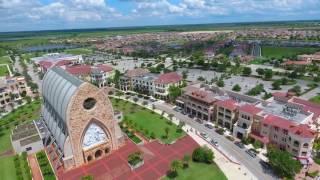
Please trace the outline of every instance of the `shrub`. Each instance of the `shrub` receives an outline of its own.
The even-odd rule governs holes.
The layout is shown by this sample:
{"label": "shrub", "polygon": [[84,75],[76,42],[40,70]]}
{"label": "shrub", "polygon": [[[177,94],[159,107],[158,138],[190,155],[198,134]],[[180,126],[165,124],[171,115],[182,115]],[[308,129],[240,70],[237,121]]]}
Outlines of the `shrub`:
{"label": "shrub", "polygon": [[219,128],[215,130],[218,134],[223,135],[225,131],[223,128]]}
{"label": "shrub", "polygon": [[205,146],[203,147],[199,147],[194,150],[192,154],[192,157],[193,161],[197,162],[212,163],[213,161],[214,156],[213,152],[207,147]]}

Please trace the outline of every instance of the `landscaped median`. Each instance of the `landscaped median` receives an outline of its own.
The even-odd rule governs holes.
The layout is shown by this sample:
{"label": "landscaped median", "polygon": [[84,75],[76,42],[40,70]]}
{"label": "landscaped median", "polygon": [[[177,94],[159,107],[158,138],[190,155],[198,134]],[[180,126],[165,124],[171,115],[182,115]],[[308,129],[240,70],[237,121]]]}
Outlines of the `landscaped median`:
{"label": "landscaped median", "polygon": [[43,180],[55,180],[56,178],[49,161],[44,151],[41,151],[36,154],[37,160],[41,170],[43,178],[45,179]]}
{"label": "landscaped median", "polygon": [[[138,133],[148,139],[157,139],[164,143],[171,143],[185,135],[185,133],[180,126],[177,126],[163,116],[156,113],[146,108],[136,104],[120,99],[110,98],[114,108],[115,109],[123,112],[124,117],[123,122],[119,125],[126,128],[129,132],[133,134]],[[131,139],[134,141],[136,140]]]}

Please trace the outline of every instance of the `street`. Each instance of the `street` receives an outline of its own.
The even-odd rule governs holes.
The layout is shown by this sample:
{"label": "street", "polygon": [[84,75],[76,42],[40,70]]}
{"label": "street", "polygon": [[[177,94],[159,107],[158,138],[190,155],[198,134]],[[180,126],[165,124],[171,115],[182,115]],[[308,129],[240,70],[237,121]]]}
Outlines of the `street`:
{"label": "street", "polygon": [[213,129],[209,129],[207,128],[202,124],[200,124],[194,121],[186,115],[184,115],[179,112],[174,111],[170,105],[163,103],[156,103],[155,106],[156,108],[164,111],[169,114],[174,114],[174,116],[178,119],[183,121],[198,131],[207,133],[210,138],[216,140],[223,150],[228,156],[233,156],[229,158],[235,159],[240,163],[244,165],[252,173],[259,179],[267,180],[270,179],[278,179],[271,174],[265,171],[262,167],[259,162],[259,158],[253,158],[248,155],[245,151],[245,150],[238,147],[232,142],[223,136],[216,133]]}

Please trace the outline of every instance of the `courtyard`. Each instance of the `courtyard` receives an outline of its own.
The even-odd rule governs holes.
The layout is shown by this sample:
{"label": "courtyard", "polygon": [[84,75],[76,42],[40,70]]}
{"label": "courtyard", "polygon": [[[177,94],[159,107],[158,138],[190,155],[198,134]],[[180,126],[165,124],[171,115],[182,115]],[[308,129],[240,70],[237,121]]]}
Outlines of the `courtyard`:
{"label": "courtyard", "polygon": [[[170,143],[181,137],[185,135],[184,131],[179,131],[178,127],[172,123],[164,117],[145,108],[136,104],[126,101],[118,99],[110,98],[113,105],[114,109],[121,111],[124,115],[124,121],[131,121],[136,130],[138,128],[138,132],[142,133],[145,137],[150,138],[153,133],[155,138],[165,143]],[[167,138],[165,130],[167,127],[168,133]]]}

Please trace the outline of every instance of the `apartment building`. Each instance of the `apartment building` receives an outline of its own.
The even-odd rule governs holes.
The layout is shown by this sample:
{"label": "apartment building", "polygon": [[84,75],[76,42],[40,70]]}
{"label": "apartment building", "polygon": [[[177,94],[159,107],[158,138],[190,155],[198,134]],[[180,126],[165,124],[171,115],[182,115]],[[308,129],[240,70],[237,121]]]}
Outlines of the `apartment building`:
{"label": "apartment building", "polygon": [[108,78],[112,76],[113,72],[113,68],[107,65],[101,64],[95,66],[87,65],[78,65],[66,66],[62,66],[61,68],[66,70],[69,73],[85,81],[90,82],[100,88],[106,86],[108,83]]}
{"label": "apartment building", "polygon": [[138,92],[142,94],[150,95],[156,97],[160,99],[168,99],[169,97],[169,87],[172,86],[180,86],[182,82],[182,77],[178,74],[175,72],[160,74],[149,73],[148,71],[144,69],[138,68],[139,69],[132,70],[127,72],[124,76],[120,78],[120,83],[119,88],[124,91],[133,91]]}
{"label": "apartment building", "polygon": [[22,99],[22,97],[26,95],[27,93],[27,84],[24,77],[20,76],[18,77],[1,77],[0,82],[0,108],[2,108],[8,105],[9,104]]}
{"label": "apartment building", "polygon": [[133,91],[133,79],[136,77],[140,77],[150,72],[146,69],[140,68],[135,68],[137,69],[129,70],[124,74],[124,75],[120,77],[119,89],[123,91]]}

